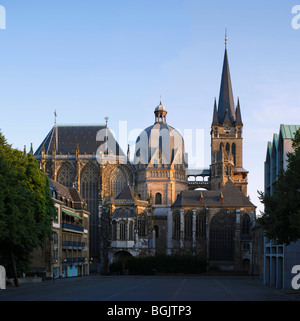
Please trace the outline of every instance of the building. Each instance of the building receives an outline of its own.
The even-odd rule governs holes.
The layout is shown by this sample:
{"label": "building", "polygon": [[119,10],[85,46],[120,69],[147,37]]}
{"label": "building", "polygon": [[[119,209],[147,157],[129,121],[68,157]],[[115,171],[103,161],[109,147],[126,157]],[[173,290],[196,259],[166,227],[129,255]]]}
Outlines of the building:
{"label": "building", "polygon": [[[167,108],[160,102],[154,109],[154,123],[141,132],[136,141],[133,163],[128,152],[126,156],[110,132],[108,125],[90,126],[58,126],[56,123],[35,153],[45,173],[54,180],[69,187],[74,185],[81,194],[87,203],[87,209],[91,212],[90,229],[90,255],[100,263],[101,273],[107,273],[110,262],[129,256],[137,256],[152,255],[156,253],[189,253],[202,256],[209,261],[210,266],[222,269],[250,271],[252,263],[251,251],[252,245],[252,237],[250,231],[255,219],[255,207],[250,201],[247,194],[248,172],[243,166],[243,125],[239,98],[235,107],[234,101],[228,59],[226,38],[226,43],[218,106],[214,101],[211,129],[211,164],[209,169],[199,170],[189,169],[182,135],[167,123]],[[204,178],[202,182],[194,182],[187,180],[191,176]],[[202,190],[194,190],[201,186]]]}
{"label": "building", "polygon": [[[283,244],[279,244],[274,240],[270,240],[266,238],[264,240],[264,284],[272,286],[281,289],[292,289],[291,281],[295,275],[291,273],[293,266],[299,265],[300,251],[300,241],[294,242],[287,246]],[[300,125],[288,125],[280,124],[279,134],[274,134],[272,143],[268,141],[265,165],[265,193],[272,195],[275,181],[276,182],[278,173],[282,170],[286,170],[287,166],[287,154],[293,152],[292,141],[296,132],[300,127]]]}
{"label": "building", "polygon": [[104,237],[104,245],[107,240],[106,231],[99,232],[99,206],[101,206],[102,202],[113,195],[118,195],[128,184],[133,185],[133,166],[128,162],[126,157],[106,125],[84,125],[74,126],[64,125],[60,126],[55,124],[34,154],[45,174],[55,182],[57,182],[69,188],[74,186],[87,204],[87,208],[90,213],[89,234],[90,256],[95,264],[90,265],[92,269],[99,263],[100,257],[100,238],[99,234]]}
{"label": "building", "polygon": [[86,203],[78,192],[73,186],[69,188],[51,180],[50,181],[50,189],[55,206],[57,210],[57,217],[53,223],[53,240],[47,242],[44,249],[34,250],[31,266],[31,272],[42,274],[47,278],[54,277],[68,277],[89,275],[89,217],[90,213],[86,210]]}

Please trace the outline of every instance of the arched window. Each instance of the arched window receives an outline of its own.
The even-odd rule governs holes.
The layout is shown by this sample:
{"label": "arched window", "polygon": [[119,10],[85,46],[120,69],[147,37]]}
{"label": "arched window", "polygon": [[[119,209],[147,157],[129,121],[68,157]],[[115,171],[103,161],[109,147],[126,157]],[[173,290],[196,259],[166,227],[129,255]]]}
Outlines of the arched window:
{"label": "arched window", "polygon": [[234,242],[236,217],[235,213],[229,213],[228,214],[226,210],[222,210],[213,216],[210,222],[209,235],[209,252],[210,260],[215,261],[234,261],[235,240]]}
{"label": "arched window", "polygon": [[137,220],[138,233],[138,237],[139,236],[143,237],[146,236],[147,231],[146,230],[146,216],[142,214],[141,216],[140,214]]}
{"label": "arched window", "polygon": [[250,233],[250,218],[248,214],[244,214],[242,217],[242,234],[245,235],[249,235]]}
{"label": "arched window", "polygon": [[112,192],[115,198],[124,190],[124,189],[127,185],[127,180],[125,172],[119,167],[114,170],[114,171],[111,175],[110,179],[111,189],[111,194]]}
{"label": "arched window", "polygon": [[97,166],[92,163],[87,163],[81,172],[81,177],[80,181],[81,185],[80,191],[83,198],[87,204],[87,209],[91,214],[89,219],[90,229],[89,233],[90,239],[90,253],[98,253],[99,249],[99,246],[97,238],[98,234],[98,191],[99,173],[97,169]]}
{"label": "arched window", "polygon": [[155,204],[162,204],[162,197],[161,193],[156,193],[155,198]]}
{"label": "arched window", "polygon": [[231,148],[234,162],[235,166],[236,164],[236,145],[237,144],[233,143]]}
{"label": "arched window", "polygon": [[59,170],[57,174],[57,182],[69,188],[72,187],[75,181],[76,171],[74,167],[69,163],[63,163]]}
{"label": "arched window", "polygon": [[126,240],[126,222],[123,220],[122,219],[119,223],[119,239],[122,240]]}
{"label": "arched window", "polygon": [[224,146],[223,142],[221,142],[220,145],[220,150],[222,150]]}
{"label": "arched window", "polygon": [[180,214],[179,212],[175,212],[173,215],[173,237],[176,238],[180,238]]}
{"label": "arched window", "polygon": [[205,238],[206,236],[206,216],[205,211],[203,212],[201,212],[196,215],[196,238]]}
{"label": "arched window", "polygon": [[190,211],[186,213],[184,217],[184,230],[185,238],[191,238],[192,236],[192,226],[193,216],[192,211],[191,213]]}
{"label": "arched window", "polygon": [[112,222],[112,240],[116,240],[117,238],[117,224],[115,220]]}
{"label": "arched window", "polygon": [[230,153],[230,146],[228,142],[226,145],[226,151],[229,156]]}
{"label": "arched window", "polygon": [[129,232],[128,239],[130,240],[134,240],[134,228],[133,221],[130,221],[129,224]]}

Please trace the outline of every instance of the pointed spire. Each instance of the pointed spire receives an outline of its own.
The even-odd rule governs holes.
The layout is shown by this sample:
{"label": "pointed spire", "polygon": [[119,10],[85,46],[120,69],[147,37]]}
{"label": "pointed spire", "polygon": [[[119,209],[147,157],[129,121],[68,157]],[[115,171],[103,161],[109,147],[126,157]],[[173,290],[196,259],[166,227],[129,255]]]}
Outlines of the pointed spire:
{"label": "pointed spire", "polygon": [[238,99],[236,111],[236,120],[235,125],[238,126],[243,126],[243,124],[241,114],[240,108],[239,97],[238,98]]}
{"label": "pointed spire", "polygon": [[233,123],[235,120],[235,113],[233,95],[229,66],[228,60],[227,49],[227,36],[226,34],[225,41],[225,50],[222,73],[220,91],[218,109],[218,118],[220,123],[222,124],[225,116],[226,110],[227,108],[228,110],[230,119]]}
{"label": "pointed spire", "polygon": [[216,98],[215,96],[214,102],[214,106],[213,117],[212,126],[219,126],[218,114],[217,109]]}

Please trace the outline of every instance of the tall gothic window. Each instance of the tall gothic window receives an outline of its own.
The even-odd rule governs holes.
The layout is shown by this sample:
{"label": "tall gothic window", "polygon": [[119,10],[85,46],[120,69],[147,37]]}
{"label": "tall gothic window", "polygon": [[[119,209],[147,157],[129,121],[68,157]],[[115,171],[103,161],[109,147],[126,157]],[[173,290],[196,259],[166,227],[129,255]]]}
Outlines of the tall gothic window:
{"label": "tall gothic window", "polygon": [[130,240],[134,240],[134,225],[133,221],[130,221],[129,224],[129,232],[128,239]]}
{"label": "tall gothic window", "polygon": [[112,192],[115,198],[124,190],[124,189],[127,185],[127,180],[125,172],[119,167],[114,170],[114,171],[111,175],[110,179],[111,189],[111,194]]}
{"label": "tall gothic window", "polygon": [[147,231],[146,230],[146,215],[142,214],[143,215],[139,215],[137,219],[138,236],[142,237],[146,236]]}
{"label": "tall gothic window", "polygon": [[88,163],[83,169],[81,173],[81,187],[80,191],[82,196],[87,204],[87,209],[90,213],[90,250],[91,256],[97,255],[99,250],[99,246],[97,242],[98,226],[98,188],[99,174],[96,165],[92,164],[93,163]]}
{"label": "tall gothic window", "polygon": [[209,252],[210,260],[215,261],[234,261],[234,248],[235,244],[234,240],[235,232],[235,213],[229,213],[228,214],[226,210],[222,210],[214,215],[210,222],[209,239]]}
{"label": "tall gothic window", "polygon": [[75,181],[76,171],[74,167],[69,163],[65,162],[67,163],[63,163],[59,170],[57,174],[57,182],[69,188],[72,187]]}
{"label": "tall gothic window", "polygon": [[117,238],[117,224],[115,220],[113,221],[112,222],[112,240],[116,240]]}
{"label": "tall gothic window", "polygon": [[226,151],[229,156],[230,153],[230,146],[228,142],[226,145]]}
{"label": "tall gothic window", "polygon": [[250,233],[250,218],[248,214],[244,214],[243,216],[242,214],[242,227],[241,231],[242,229],[242,234],[245,235],[249,235]]}
{"label": "tall gothic window", "polygon": [[236,164],[236,145],[237,144],[233,143],[231,149],[232,147],[232,153],[235,166]]}
{"label": "tall gothic window", "polygon": [[173,215],[173,237],[176,238],[180,238],[180,214],[179,212],[175,212]]}
{"label": "tall gothic window", "polygon": [[196,215],[196,238],[205,238],[206,236],[206,215],[204,210]]}
{"label": "tall gothic window", "polygon": [[126,224],[125,220],[121,220],[119,223],[119,239],[122,240],[126,240]]}
{"label": "tall gothic window", "polygon": [[191,238],[192,236],[192,229],[193,215],[191,211],[189,211],[185,214],[184,219],[184,230],[185,238]]}

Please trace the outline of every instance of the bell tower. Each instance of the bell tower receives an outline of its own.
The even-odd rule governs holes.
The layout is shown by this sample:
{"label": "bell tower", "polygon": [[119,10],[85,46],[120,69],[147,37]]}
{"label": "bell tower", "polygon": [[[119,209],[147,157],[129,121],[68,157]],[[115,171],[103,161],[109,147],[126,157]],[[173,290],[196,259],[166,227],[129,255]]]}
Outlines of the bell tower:
{"label": "bell tower", "polygon": [[228,60],[227,47],[227,36],[225,36],[225,50],[218,105],[215,97],[213,113],[213,118],[211,126],[211,181],[212,189],[221,189],[229,179],[239,188],[246,197],[247,195],[247,180],[248,171],[243,168],[243,126],[240,107],[239,97],[235,108]]}

